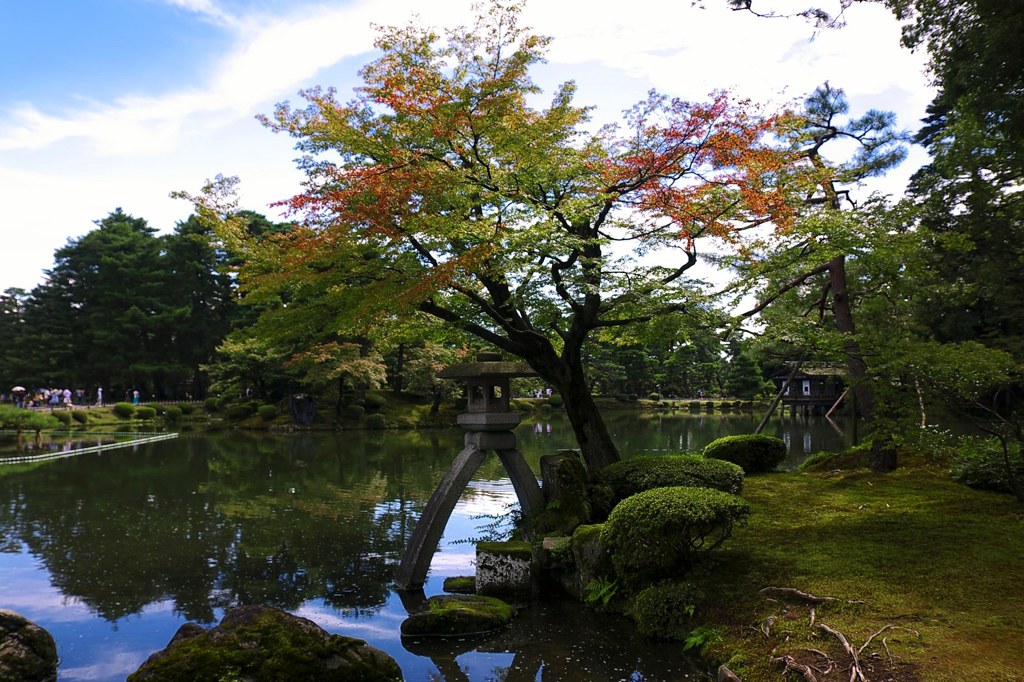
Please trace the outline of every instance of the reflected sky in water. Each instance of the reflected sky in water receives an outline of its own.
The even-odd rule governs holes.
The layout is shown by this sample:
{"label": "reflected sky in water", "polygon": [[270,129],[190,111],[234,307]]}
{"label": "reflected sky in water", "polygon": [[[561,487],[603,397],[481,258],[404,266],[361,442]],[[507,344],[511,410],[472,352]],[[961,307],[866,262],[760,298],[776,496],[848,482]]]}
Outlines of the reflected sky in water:
{"label": "reflected sky in water", "polygon": [[[0,465],[0,607],[17,611],[51,631],[59,646],[61,680],[108,682],[123,679],[166,643],[186,620],[213,625],[232,604],[270,603],[315,621],[326,630],[364,639],[395,657],[408,680],[685,680],[689,666],[678,645],[643,642],[623,618],[601,616],[574,603],[553,600],[526,608],[508,630],[484,641],[404,646],[398,629],[407,612],[389,579],[426,500],[463,442],[460,430],[424,432],[354,432],[281,436],[236,432],[184,434],[177,440],[35,464]],[[425,587],[426,595],[439,594],[444,577],[473,574],[474,547],[466,540],[481,535],[482,526],[507,513],[516,496],[496,457],[490,456],[466,490],[449,523]],[[608,423],[625,456],[651,452],[696,450],[717,437],[751,430],[755,415],[713,416],[663,415],[612,417]],[[517,433],[521,449],[536,472],[541,456],[575,445],[564,420],[552,417],[522,424]],[[847,442],[829,425],[808,428],[781,419],[767,431],[786,436],[795,462],[814,449],[832,449]]]}

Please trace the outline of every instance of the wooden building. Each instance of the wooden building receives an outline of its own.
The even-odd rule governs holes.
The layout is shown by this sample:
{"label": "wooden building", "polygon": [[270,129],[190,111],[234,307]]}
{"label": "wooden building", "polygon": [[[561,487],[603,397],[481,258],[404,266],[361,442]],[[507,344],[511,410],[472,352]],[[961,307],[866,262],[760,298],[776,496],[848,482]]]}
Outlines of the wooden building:
{"label": "wooden building", "polygon": [[[781,399],[784,410],[788,406],[792,415],[816,416],[825,415],[844,398],[846,389],[842,370],[835,366],[806,364],[801,366],[793,376]],[[780,391],[793,369],[789,368],[772,377]]]}

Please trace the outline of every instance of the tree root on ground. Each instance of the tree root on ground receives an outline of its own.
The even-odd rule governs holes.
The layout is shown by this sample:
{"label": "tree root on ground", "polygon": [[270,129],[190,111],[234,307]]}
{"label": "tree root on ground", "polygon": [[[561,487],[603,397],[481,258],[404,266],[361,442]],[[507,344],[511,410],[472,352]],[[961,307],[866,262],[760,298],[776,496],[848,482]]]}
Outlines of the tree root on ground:
{"label": "tree root on ground", "polygon": [[[800,674],[806,682],[818,682],[818,675],[826,676],[835,671],[849,669],[849,682],[869,682],[862,664],[863,657],[869,646],[884,633],[893,630],[904,630],[920,638],[920,633],[911,629],[891,624],[887,624],[869,636],[860,647],[855,647],[844,633],[824,623],[817,623],[816,629],[831,636],[838,642],[849,661],[848,666],[842,667],[825,652],[815,649],[804,649],[804,651],[817,657],[823,662],[818,666],[807,662],[807,657],[802,661],[789,654],[773,655],[771,659],[773,663],[783,666],[782,675],[792,672]],[[806,603],[810,612],[810,627],[815,628],[816,606],[828,602],[845,601],[834,597],[819,597],[793,588],[775,587],[766,587],[759,591],[764,594],[773,594],[799,600]],[[759,630],[766,637],[771,636],[771,627],[779,616],[772,615],[762,623]],[[891,668],[895,663],[886,638],[880,640],[888,659],[888,663]],[[873,652],[869,657],[879,659],[881,655]],[[846,601],[852,604],[863,604],[863,601]]]}

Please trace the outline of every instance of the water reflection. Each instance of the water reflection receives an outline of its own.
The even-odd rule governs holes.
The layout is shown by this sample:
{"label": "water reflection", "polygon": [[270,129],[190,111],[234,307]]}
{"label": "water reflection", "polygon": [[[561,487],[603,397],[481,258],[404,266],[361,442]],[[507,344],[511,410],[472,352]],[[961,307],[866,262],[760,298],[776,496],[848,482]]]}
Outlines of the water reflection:
{"label": "water reflection", "polygon": [[[676,646],[653,645],[571,603],[538,605],[527,610],[514,627],[492,640],[446,650],[440,645],[403,647],[397,629],[406,611],[390,585],[391,575],[425,502],[462,443],[461,430],[280,435],[243,432],[186,434],[172,441],[42,463],[0,466],[0,607],[15,609],[50,630],[58,641],[61,680],[122,680],[151,652],[163,646],[186,619],[211,625],[233,604],[266,603],[312,618],[326,629],[362,637],[398,658],[408,679],[637,679],[679,679],[686,665]],[[479,471],[453,515],[432,567],[426,593],[438,593],[444,576],[471,574],[472,546],[456,542],[479,533],[480,515],[501,515],[515,495],[496,457],[490,457]],[[611,418],[610,429],[624,453],[696,450],[717,436],[751,430],[752,414],[715,417],[665,414]],[[518,432],[521,450],[536,471],[540,456],[575,445],[563,419],[553,416],[524,423]],[[817,446],[827,435],[781,421],[773,427],[801,450]]]}

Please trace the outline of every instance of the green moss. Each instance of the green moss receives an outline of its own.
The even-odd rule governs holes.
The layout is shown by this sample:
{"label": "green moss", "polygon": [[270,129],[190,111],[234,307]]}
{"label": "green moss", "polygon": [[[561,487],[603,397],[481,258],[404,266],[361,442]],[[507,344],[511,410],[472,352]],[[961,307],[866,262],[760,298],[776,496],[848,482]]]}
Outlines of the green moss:
{"label": "green moss", "polygon": [[437,595],[428,599],[427,608],[420,612],[413,614],[401,624],[401,635],[414,637],[427,636],[461,636],[489,632],[506,626],[516,613],[514,608],[497,598],[477,595]]}
{"label": "green moss", "polygon": [[[902,630],[886,631],[889,650],[908,680],[917,666],[916,679],[955,680],[1011,680],[1024,666],[1024,651],[1019,634],[1024,631],[1024,607],[1019,586],[1024,582],[1024,521],[1020,505],[1011,496],[973,490],[952,482],[941,468],[905,468],[883,475],[858,468],[836,472],[834,466],[821,474],[786,474],[748,479],[746,497],[755,510],[748,524],[738,529],[709,568],[692,576],[708,597],[697,614],[701,623],[728,624],[725,641],[704,650],[721,662],[736,654],[742,657],[743,682],[778,680],[778,668],[771,663],[770,657],[822,646],[822,632],[810,626],[807,604],[769,600],[758,590],[769,585],[792,587],[811,594],[839,599],[817,606],[817,619],[846,634],[856,648],[886,624],[909,628],[921,635]],[[750,636],[751,631],[772,616],[777,618],[769,636]],[[861,657],[878,654],[878,661],[890,659],[877,637]]]}
{"label": "green moss", "polygon": [[474,594],[476,590],[475,587],[475,576],[454,576],[446,578],[443,583],[443,590],[448,593],[457,594]]}
{"label": "green moss", "polygon": [[521,541],[509,541],[507,542],[481,542],[476,545],[477,551],[483,551],[491,554],[500,555],[506,555],[529,559],[532,555],[532,548],[529,542]]}
{"label": "green moss", "polygon": [[312,623],[268,607],[247,607],[244,621],[227,625],[228,616],[217,629],[205,630],[193,625],[191,629],[183,628],[165,651],[149,659],[142,668],[128,677],[128,682],[158,681],[163,682],[220,682],[226,679],[254,679],[296,682],[314,679],[343,681],[382,682],[401,679],[401,671],[395,662],[381,652],[367,647],[363,640],[328,634]]}

